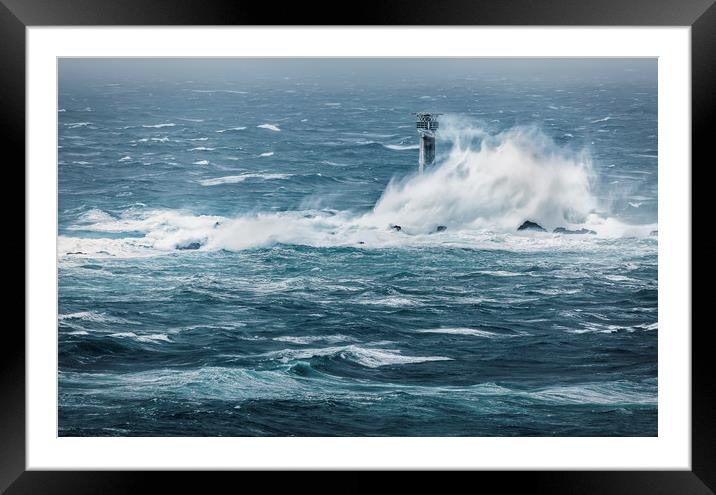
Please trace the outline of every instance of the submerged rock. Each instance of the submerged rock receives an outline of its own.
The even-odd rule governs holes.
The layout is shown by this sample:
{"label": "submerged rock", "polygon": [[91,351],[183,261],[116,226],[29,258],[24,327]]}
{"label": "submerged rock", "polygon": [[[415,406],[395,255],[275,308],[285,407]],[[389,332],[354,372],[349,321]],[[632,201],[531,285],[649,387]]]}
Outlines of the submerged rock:
{"label": "submerged rock", "polygon": [[390,229],[397,231],[401,231],[402,229],[403,228],[399,225],[390,224]]}
{"label": "submerged rock", "polygon": [[563,227],[559,227],[554,229],[553,233],[566,234],[589,234],[596,235],[595,231],[583,228],[582,228],[578,230],[570,230]]}
{"label": "submerged rock", "polygon": [[176,248],[178,250],[196,250],[200,248],[202,244],[199,242],[192,242],[190,243],[181,245],[177,245]]}
{"label": "submerged rock", "polygon": [[531,230],[535,231],[546,232],[546,231],[543,227],[536,223],[528,220],[523,223],[517,228],[518,231],[525,230]]}

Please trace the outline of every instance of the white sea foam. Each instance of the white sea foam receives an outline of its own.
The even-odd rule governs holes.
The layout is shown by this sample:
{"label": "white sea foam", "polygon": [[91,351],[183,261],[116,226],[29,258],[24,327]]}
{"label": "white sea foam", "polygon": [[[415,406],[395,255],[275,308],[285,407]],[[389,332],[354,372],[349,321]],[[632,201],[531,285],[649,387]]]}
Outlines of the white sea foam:
{"label": "white sea foam", "polygon": [[501,270],[481,270],[476,273],[490,276],[501,277],[509,277],[524,276],[524,273],[519,273]]}
{"label": "white sea foam", "polygon": [[434,329],[417,330],[421,333],[432,333],[454,335],[465,335],[481,337],[493,339],[494,338],[509,337],[518,336],[516,335],[506,335],[479,329],[467,328],[436,328]]}
{"label": "white sea foam", "polygon": [[133,325],[139,323],[134,321],[119,317],[111,316],[93,311],[81,311],[79,312],[60,314],[58,316],[58,321],[80,321],[94,323],[113,323]]}
{"label": "white sea foam", "polygon": [[147,128],[156,128],[173,127],[177,125],[174,123],[161,123],[159,124],[152,124],[142,125],[142,127]]}
{"label": "white sea foam", "polygon": [[190,148],[188,151],[213,151],[216,149],[212,147],[199,146],[199,147]]}
{"label": "white sea foam", "polygon": [[108,318],[104,315],[93,311],[83,311],[79,312],[63,314],[58,314],[58,321],[71,320],[81,320],[93,322],[107,322]]}
{"label": "white sea foam", "polygon": [[165,334],[161,334],[139,335],[133,332],[119,332],[108,335],[109,337],[120,338],[131,338],[140,342],[152,343],[156,343],[160,341],[167,342],[171,342],[170,338]]}
{"label": "white sea foam", "polygon": [[72,129],[89,126],[90,125],[93,123],[89,122],[79,122],[77,123],[71,123],[65,124],[68,128]]}
{"label": "white sea foam", "polygon": [[[630,237],[648,240],[633,249],[656,249],[656,239],[648,234],[657,228],[656,224],[630,225],[611,217],[592,192],[594,175],[588,153],[561,148],[535,129],[519,128],[491,136],[481,129],[445,117],[441,136],[454,144],[442,161],[422,175],[414,174],[391,181],[372,210],[364,213],[316,210],[256,213],[233,218],[197,216],[188,212],[161,210],[127,211],[118,218],[95,210],[84,215],[69,230],[91,230],[99,232],[143,232],[145,237],[120,239],[85,239],[61,236],[59,246],[60,255],[71,252],[73,256],[97,255],[144,256],[153,250],[171,250],[188,242],[200,242],[202,251],[222,249],[238,250],[284,243],[317,246],[351,246],[363,248],[414,247],[437,245],[521,251],[613,249],[616,253],[624,247],[608,241],[613,238]],[[248,172],[198,180],[203,187],[240,183],[249,180],[282,180],[292,176],[285,173]],[[548,230],[563,226],[569,229],[589,228],[598,235],[557,235],[550,232],[516,232],[516,227],[526,220],[537,222]],[[397,297],[361,301],[369,304],[407,304]],[[507,270],[488,274],[494,276],[520,276]],[[438,225],[448,226],[445,232],[435,233]],[[401,225],[400,232],[389,228],[391,224]],[[202,160],[194,163],[204,165],[209,161]]]}
{"label": "white sea foam", "polygon": [[589,322],[582,323],[583,328],[573,329],[566,330],[568,333],[579,334],[602,333],[600,334],[633,333],[639,331],[649,331],[658,330],[658,322],[647,324],[641,324],[633,326],[616,325],[612,324]]}
{"label": "white sea foam", "polygon": [[348,341],[351,339],[347,336],[338,334],[339,335],[311,336],[283,336],[272,338],[275,341],[285,342],[302,345],[306,345],[318,342],[324,342],[329,344],[333,344]]}
{"label": "white sea foam", "polygon": [[127,155],[117,160],[120,162],[130,161],[132,159],[131,156]]}
{"label": "white sea foam", "polygon": [[274,152],[270,151],[272,152],[265,152],[260,154],[259,157],[269,157],[274,155]]}
{"label": "white sea foam", "polygon": [[[374,208],[373,218],[399,224],[418,231],[428,230],[439,224],[460,228],[486,228],[513,231],[525,220],[532,220],[547,228],[584,223],[598,207],[597,200],[590,191],[594,178],[589,155],[585,152],[575,153],[558,147],[538,130],[529,128],[519,128],[489,137],[479,128],[463,128],[447,120],[443,132],[454,139],[455,145],[443,163],[424,174],[391,182]],[[482,137],[480,149],[473,149],[470,144],[474,137]]]}
{"label": "white sea foam", "polygon": [[213,186],[217,185],[239,183],[249,179],[257,179],[268,180],[285,179],[291,176],[290,174],[268,173],[247,173],[240,175],[219,177],[211,179],[207,179],[199,181],[203,186]]}
{"label": "white sea foam", "polygon": [[655,388],[651,391],[644,391],[642,386],[631,382],[621,381],[597,383],[551,387],[538,391],[525,393],[530,398],[557,404],[592,404],[605,405],[628,404],[640,404],[649,405],[656,404],[658,399]]}
{"label": "white sea foam", "polygon": [[606,117],[590,121],[590,123],[596,123],[605,122],[611,120],[611,116],[606,116]]}
{"label": "white sea foam", "polygon": [[360,299],[356,302],[362,304],[392,307],[396,307],[417,306],[421,304],[419,301],[405,297],[395,296],[384,296],[386,297],[372,298],[368,298]]}
{"label": "white sea foam", "polygon": [[284,362],[307,359],[325,356],[335,356],[371,368],[393,365],[416,364],[425,362],[453,360],[451,358],[440,356],[407,356],[402,354],[400,350],[374,348],[355,345],[306,349],[289,349],[267,353],[267,357]]}
{"label": "white sea foam", "polygon": [[414,150],[419,149],[419,145],[416,144],[412,145],[410,145],[386,144],[388,145],[383,145],[385,148],[393,150]]}
{"label": "white sea foam", "polygon": [[244,130],[247,128],[243,126],[239,126],[237,127],[230,128],[218,130],[215,132],[219,133],[222,133],[234,131],[239,131]]}
{"label": "white sea foam", "polygon": [[199,160],[192,163],[195,165],[208,165],[209,163],[209,161],[207,160]]}
{"label": "white sea foam", "polygon": [[256,127],[266,129],[277,132],[281,131],[281,129],[277,126],[273,124],[266,123],[264,124],[259,125]]}

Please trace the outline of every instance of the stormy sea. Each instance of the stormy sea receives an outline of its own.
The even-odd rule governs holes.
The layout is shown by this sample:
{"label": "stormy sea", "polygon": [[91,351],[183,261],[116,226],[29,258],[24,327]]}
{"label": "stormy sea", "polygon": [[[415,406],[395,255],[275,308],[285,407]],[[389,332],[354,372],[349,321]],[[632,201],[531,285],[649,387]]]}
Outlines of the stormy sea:
{"label": "stormy sea", "polygon": [[[186,59],[59,59],[58,92],[58,435],[65,436],[657,436],[657,63],[655,59]],[[440,112],[436,162],[418,174],[419,140],[415,112]],[[526,220],[543,228],[517,230]]]}

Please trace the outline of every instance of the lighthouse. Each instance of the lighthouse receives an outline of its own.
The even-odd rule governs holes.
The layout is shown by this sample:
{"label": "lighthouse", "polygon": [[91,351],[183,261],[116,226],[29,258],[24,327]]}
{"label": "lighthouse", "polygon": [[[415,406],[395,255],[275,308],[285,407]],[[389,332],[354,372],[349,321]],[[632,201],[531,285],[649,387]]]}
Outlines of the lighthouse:
{"label": "lighthouse", "polygon": [[420,112],[416,114],[416,125],[420,138],[419,167],[419,172],[422,173],[426,167],[434,164],[435,158],[435,134],[438,129],[439,125],[438,119],[439,113],[434,113]]}

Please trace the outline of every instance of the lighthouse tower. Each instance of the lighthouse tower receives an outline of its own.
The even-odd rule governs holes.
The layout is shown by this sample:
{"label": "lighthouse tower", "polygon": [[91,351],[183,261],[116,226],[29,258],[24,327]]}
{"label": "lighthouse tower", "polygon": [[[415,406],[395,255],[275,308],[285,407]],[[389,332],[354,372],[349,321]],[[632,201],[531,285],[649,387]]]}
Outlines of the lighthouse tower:
{"label": "lighthouse tower", "polygon": [[427,166],[434,164],[435,158],[435,134],[439,126],[438,117],[440,113],[432,113],[420,112],[416,114],[416,126],[420,136],[419,171],[421,174]]}

